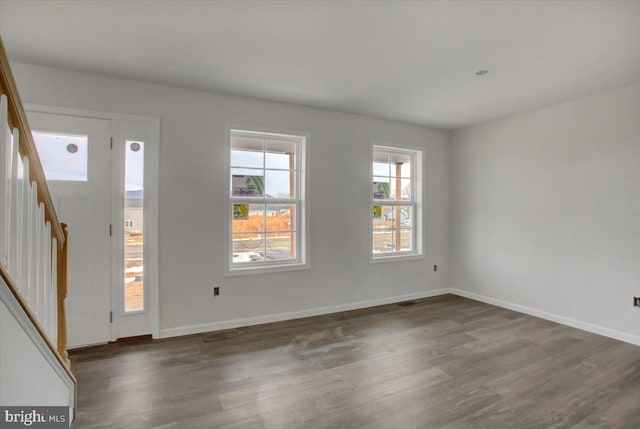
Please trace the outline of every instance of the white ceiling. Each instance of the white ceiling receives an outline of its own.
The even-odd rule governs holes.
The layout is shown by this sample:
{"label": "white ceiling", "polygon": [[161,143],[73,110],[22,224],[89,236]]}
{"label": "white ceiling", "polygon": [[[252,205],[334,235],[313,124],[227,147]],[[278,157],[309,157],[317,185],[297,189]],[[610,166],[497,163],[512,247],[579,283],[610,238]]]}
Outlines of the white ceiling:
{"label": "white ceiling", "polygon": [[[186,87],[283,101],[450,129],[460,127],[640,82],[640,1],[418,2],[378,1],[253,2],[189,1],[26,1],[0,0],[0,33],[12,61],[63,68]],[[474,74],[481,68],[490,72],[481,78]]]}

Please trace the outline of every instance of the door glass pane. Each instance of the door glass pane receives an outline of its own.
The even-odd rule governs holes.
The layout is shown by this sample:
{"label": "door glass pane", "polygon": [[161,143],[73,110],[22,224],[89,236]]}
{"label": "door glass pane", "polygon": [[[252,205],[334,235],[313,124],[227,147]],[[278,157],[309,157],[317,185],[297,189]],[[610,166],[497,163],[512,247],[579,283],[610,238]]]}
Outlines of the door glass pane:
{"label": "door glass pane", "polygon": [[125,283],[124,291],[125,312],[145,310],[144,299],[143,245],[144,241],[143,219],[144,169],[144,142],[136,141],[126,141],[125,164],[125,189],[124,260]]}
{"label": "door glass pane", "polygon": [[69,135],[39,132],[33,132],[33,136],[41,162],[43,166],[45,174],[47,180],[54,181],[88,181],[88,136]]}

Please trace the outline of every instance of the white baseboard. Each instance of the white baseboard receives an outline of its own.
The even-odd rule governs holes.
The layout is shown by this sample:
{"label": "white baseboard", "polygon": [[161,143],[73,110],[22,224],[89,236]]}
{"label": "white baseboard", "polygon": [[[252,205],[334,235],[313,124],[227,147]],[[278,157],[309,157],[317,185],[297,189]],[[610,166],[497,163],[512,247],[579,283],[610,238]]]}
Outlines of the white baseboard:
{"label": "white baseboard", "polygon": [[453,288],[445,288],[436,290],[424,291],[410,294],[324,307],[319,307],[305,310],[281,313],[223,321],[172,328],[160,329],[160,338],[166,338],[262,324],[303,318],[371,307],[448,294],[452,294],[541,318],[547,320],[618,340],[640,346],[640,337],[630,334],[586,322],[573,319],[536,309],[459,289]]}
{"label": "white baseboard", "polygon": [[536,309],[490,297],[454,288],[452,288],[448,291],[453,294],[489,304],[523,313],[586,331],[621,341],[640,346],[640,336],[630,334],[586,322],[573,319]]}
{"label": "white baseboard", "polygon": [[451,293],[451,289],[445,288],[435,290],[425,291],[404,295],[350,303],[332,306],[312,308],[305,310],[273,314],[261,316],[229,320],[210,323],[163,329],[160,330],[160,338],[165,338],[207,332],[262,324],[322,315],[377,306],[417,299],[432,297]]}

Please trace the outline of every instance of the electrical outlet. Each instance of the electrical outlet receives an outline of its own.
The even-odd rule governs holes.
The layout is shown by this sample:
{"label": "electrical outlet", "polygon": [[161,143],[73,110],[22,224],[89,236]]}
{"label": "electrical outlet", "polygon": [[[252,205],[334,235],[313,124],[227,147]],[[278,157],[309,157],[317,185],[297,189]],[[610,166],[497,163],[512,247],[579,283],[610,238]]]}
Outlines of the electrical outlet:
{"label": "electrical outlet", "polygon": [[634,297],[634,301],[633,305],[637,307],[640,307],[640,297]]}
{"label": "electrical outlet", "polygon": [[437,272],[438,268],[438,265],[433,265],[433,271],[436,272]]}
{"label": "electrical outlet", "polygon": [[213,294],[214,296],[218,296],[220,293],[219,289],[221,288],[218,287],[214,287],[213,290]]}

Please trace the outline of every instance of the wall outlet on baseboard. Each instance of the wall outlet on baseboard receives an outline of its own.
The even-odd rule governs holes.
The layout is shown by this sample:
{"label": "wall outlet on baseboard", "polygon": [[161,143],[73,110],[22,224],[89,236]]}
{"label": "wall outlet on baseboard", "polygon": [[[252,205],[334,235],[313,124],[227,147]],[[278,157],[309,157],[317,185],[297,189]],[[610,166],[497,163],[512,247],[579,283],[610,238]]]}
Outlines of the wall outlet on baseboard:
{"label": "wall outlet on baseboard", "polygon": [[220,293],[219,287],[214,287],[213,290],[213,294],[214,296],[218,296]]}
{"label": "wall outlet on baseboard", "polygon": [[637,307],[640,307],[640,297],[634,297],[633,305]]}

